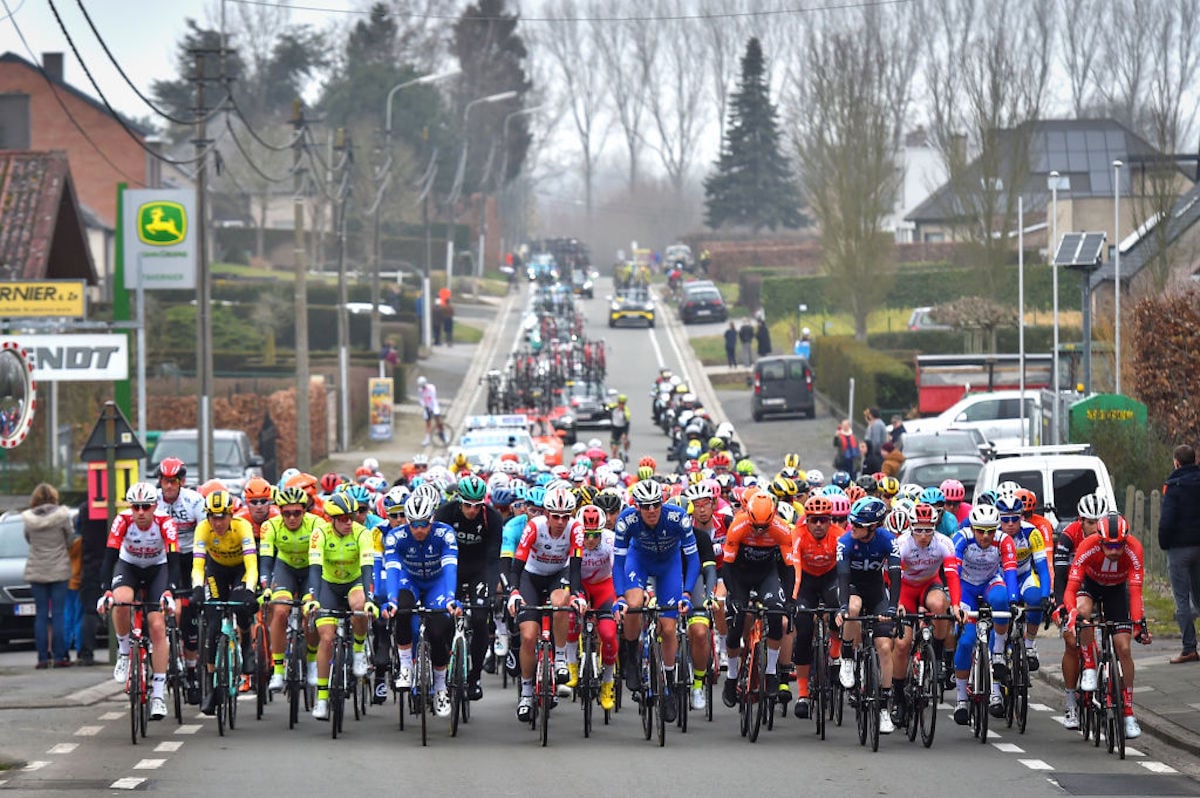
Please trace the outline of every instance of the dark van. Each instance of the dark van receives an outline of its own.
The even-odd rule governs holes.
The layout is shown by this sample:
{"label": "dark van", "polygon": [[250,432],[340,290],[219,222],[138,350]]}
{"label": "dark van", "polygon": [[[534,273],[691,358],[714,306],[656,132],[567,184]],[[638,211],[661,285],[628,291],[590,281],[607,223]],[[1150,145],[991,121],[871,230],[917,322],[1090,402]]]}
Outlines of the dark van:
{"label": "dark van", "polygon": [[764,357],[756,361],[751,378],[752,394],[752,416],[755,421],[761,421],[766,414],[804,413],[808,418],[815,418],[815,404],[813,372],[806,358],[793,355]]}

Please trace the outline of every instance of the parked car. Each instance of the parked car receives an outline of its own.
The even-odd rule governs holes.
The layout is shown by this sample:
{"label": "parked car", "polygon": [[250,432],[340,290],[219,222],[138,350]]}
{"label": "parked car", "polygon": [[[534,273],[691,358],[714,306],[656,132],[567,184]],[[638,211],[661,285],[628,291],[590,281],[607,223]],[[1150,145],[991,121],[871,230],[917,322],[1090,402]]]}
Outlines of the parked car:
{"label": "parked car", "polygon": [[903,451],[906,457],[913,457],[927,455],[950,454],[976,457],[982,462],[990,457],[992,449],[980,430],[971,428],[952,428],[918,433],[906,433],[903,437]]}
{"label": "parked car", "polygon": [[[32,589],[23,577],[29,548],[24,535],[24,521],[20,511],[9,511],[0,516],[0,645],[16,639],[32,638],[36,611]],[[72,507],[71,518],[73,523],[78,511]]]}
{"label": "parked car", "polygon": [[753,389],[751,410],[754,421],[762,421],[765,415],[803,413],[809,418],[815,418],[814,374],[807,359],[793,355],[763,357],[756,361],[749,381]]}
{"label": "parked car", "polygon": [[983,463],[980,456],[968,454],[934,453],[906,456],[897,475],[898,480],[902,483],[911,482],[926,486],[936,486],[946,479],[955,479],[962,482],[967,492],[971,493],[978,480]]}
{"label": "parked car", "polygon": [[974,493],[996,488],[1002,482],[1013,481],[1034,492],[1038,498],[1042,514],[1057,525],[1074,520],[1077,516],[1077,505],[1080,498],[1086,494],[1098,492],[1104,496],[1110,508],[1117,507],[1111,479],[1106,464],[1085,445],[1066,445],[1062,446],[1033,446],[998,450],[995,459],[983,465]]}
{"label": "parked car", "polygon": [[1021,392],[1014,390],[1006,390],[987,393],[975,393],[966,396],[938,415],[904,422],[909,433],[923,433],[935,430],[952,428],[967,429],[978,429],[991,444],[997,448],[1019,446],[1023,443],[1037,443],[1041,425],[1040,394],[1036,391],[1025,391],[1024,420],[1026,432],[1022,442]]}
{"label": "parked car", "polygon": [[911,314],[907,326],[910,331],[943,330],[949,330],[954,329],[949,325],[934,321],[932,317],[933,308],[928,306],[914,308]]}
{"label": "parked car", "polygon": [[[213,433],[213,447],[212,456],[214,468],[213,477],[221,480],[232,493],[240,496],[246,481],[255,476],[262,476],[263,459],[255,453],[248,435],[241,430],[227,429],[215,429]],[[160,462],[167,457],[176,457],[185,463],[190,478],[194,480],[199,477],[198,460],[198,433],[196,429],[177,429],[163,432],[159,437],[149,460],[150,473],[154,472]]]}
{"label": "parked car", "polygon": [[727,309],[726,304],[718,288],[705,280],[707,284],[695,283],[684,283],[682,290],[682,295],[679,301],[679,310],[681,321],[685,324],[700,321],[708,321],[723,322],[727,320]]}

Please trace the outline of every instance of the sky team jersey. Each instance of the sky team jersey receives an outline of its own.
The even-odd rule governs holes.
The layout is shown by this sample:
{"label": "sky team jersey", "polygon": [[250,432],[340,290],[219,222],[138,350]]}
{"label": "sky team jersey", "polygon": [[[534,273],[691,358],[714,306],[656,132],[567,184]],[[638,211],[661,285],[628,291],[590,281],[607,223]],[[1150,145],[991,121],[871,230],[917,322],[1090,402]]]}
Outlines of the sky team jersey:
{"label": "sky team jersey", "polygon": [[632,550],[655,559],[681,552],[686,555],[695,555],[697,551],[695,538],[692,529],[692,520],[683,508],[675,504],[665,503],[662,507],[660,518],[655,528],[647,529],[636,507],[628,507],[619,514],[615,527],[614,557],[623,558]]}
{"label": "sky team jersey", "polygon": [[306,512],[300,527],[294,532],[288,529],[284,523],[282,517],[273,517],[263,524],[260,542],[260,557],[273,557],[295,569],[304,569],[310,564],[310,545],[314,532],[320,529],[329,530],[327,522],[315,515]]}
{"label": "sky team jersey", "polygon": [[572,518],[567,524],[562,534],[556,537],[550,534],[548,518],[543,516],[534,519],[528,523],[515,553],[515,558],[525,563],[524,571],[541,576],[550,576],[558,573],[567,568],[571,557],[580,555],[583,545],[583,525],[576,519]]}
{"label": "sky team jersey", "polygon": [[595,549],[590,549],[585,545],[582,551],[582,581],[587,584],[597,584],[612,578],[614,532],[606,530],[601,535],[600,542]]}
{"label": "sky team jersey", "polygon": [[147,567],[167,563],[167,554],[178,551],[178,542],[176,528],[174,522],[169,516],[156,513],[148,529],[143,530],[133,522],[131,510],[125,510],[118,514],[111,523],[106,547],[118,550],[118,559],[139,567]]}
{"label": "sky team jersey", "polygon": [[806,523],[802,521],[793,526],[792,537],[792,557],[798,571],[813,576],[822,576],[835,568],[837,559],[837,540],[845,532],[840,526],[830,525],[826,535],[819,540],[813,536]]}
{"label": "sky team jersey", "polygon": [[162,497],[161,490],[156,514],[168,515],[173,519],[178,540],[179,551],[185,555],[193,551],[194,530],[201,520],[206,518],[204,499],[198,492],[190,488],[181,487],[175,502],[168,504]]}
{"label": "sky team jersey", "polygon": [[192,577],[192,584],[203,584],[206,559],[223,566],[234,566],[245,564],[245,582],[250,585],[256,585],[258,573],[256,550],[252,524],[241,518],[232,518],[224,535],[217,535],[207,518],[197,526],[194,538]]}
{"label": "sky team jersey", "polygon": [[388,530],[384,537],[384,552],[383,559],[386,571],[389,598],[394,600],[405,580],[426,583],[439,582],[452,594],[457,580],[459,551],[455,531],[447,524],[435,522],[424,540],[417,540],[408,525],[402,525]]}
{"label": "sky team jersey", "polygon": [[882,579],[882,572],[888,568],[890,559],[899,557],[896,535],[881,527],[876,529],[871,538],[866,541],[855,540],[849,531],[837,539],[836,550],[837,562],[847,567],[851,574],[872,575]]}
{"label": "sky team jersey", "polygon": [[1065,592],[1065,605],[1072,610],[1076,607],[1077,595],[1085,577],[1105,588],[1127,583],[1130,597],[1130,618],[1136,623],[1144,618],[1143,595],[1144,567],[1144,553],[1142,545],[1136,538],[1128,537],[1119,557],[1115,561],[1106,558],[1102,535],[1094,534],[1085,538],[1079,547],[1069,571]]}
{"label": "sky team jersey", "polygon": [[369,569],[373,564],[373,541],[371,532],[364,526],[355,522],[349,535],[341,536],[325,525],[316,528],[311,538],[309,550],[309,565],[319,567],[321,579],[332,584],[348,584],[362,580],[364,566]]}

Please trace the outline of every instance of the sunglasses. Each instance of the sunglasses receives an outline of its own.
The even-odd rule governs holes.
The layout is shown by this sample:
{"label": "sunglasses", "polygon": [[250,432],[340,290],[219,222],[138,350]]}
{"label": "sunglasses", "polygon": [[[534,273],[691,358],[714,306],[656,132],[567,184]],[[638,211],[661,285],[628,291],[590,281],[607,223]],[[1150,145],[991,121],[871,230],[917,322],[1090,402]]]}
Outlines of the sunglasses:
{"label": "sunglasses", "polygon": [[247,500],[247,505],[258,506],[262,506],[266,505],[270,503],[270,499],[255,499],[251,500]]}
{"label": "sunglasses", "polygon": [[879,524],[861,524],[852,522],[852,527],[856,529],[872,530],[876,528]]}
{"label": "sunglasses", "polygon": [[653,502],[655,503],[637,504],[638,508],[644,510],[653,510],[661,508],[662,505],[661,502]]}
{"label": "sunglasses", "polygon": [[408,524],[410,528],[419,529],[431,526],[430,523],[427,519],[426,521],[410,521]]}
{"label": "sunglasses", "polygon": [[991,536],[996,534],[996,528],[973,527],[973,531],[979,534]]}
{"label": "sunglasses", "polygon": [[1000,523],[1015,523],[1021,521],[1021,517],[1018,513],[1013,515],[1004,515],[1000,516]]}
{"label": "sunglasses", "polygon": [[603,533],[603,530],[597,530],[593,531],[585,531],[583,535],[585,539],[596,539],[601,537]]}
{"label": "sunglasses", "polygon": [[396,517],[403,517],[405,514],[405,510],[402,508],[393,508],[395,509],[388,510],[386,514],[389,518]]}
{"label": "sunglasses", "polygon": [[163,476],[165,477],[160,477],[160,483],[172,483],[177,484],[181,483],[181,479],[178,477],[167,477]]}
{"label": "sunglasses", "polygon": [[934,527],[913,527],[913,534],[933,534],[935,530]]}
{"label": "sunglasses", "polygon": [[351,522],[355,521],[351,515],[339,515],[331,517],[331,521],[335,523],[340,522]]}
{"label": "sunglasses", "polygon": [[1105,542],[1103,544],[1104,548],[1113,551],[1119,550],[1125,547],[1125,542],[1114,542],[1116,543]]}
{"label": "sunglasses", "polygon": [[306,512],[303,510],[282,510],[281,515],[286,518],[295,518],[303,516]]}
{"label": "sunglasses", "polygon": [[570,519],[573,516],[569,513],[555,513],[551,512],[546,514],[550,519],[557,520],[561,521]]}
{"label": "sunglasses", "polygon": [[831,516],[827,515],[815,515],[811,516],[807,516],[807,521],[810,523],[829,523],[831,520]]}
{"label": "sunglasses", "polygon": [[211,513],[211,512],[206,514],[209,519],[224,519],[229,518],[230,514],[228,513]]}
{"label": "sunglasses", "polygon": [[134,510],[145,511],[153,509],[155,505],[148,503],[135,503],[130,505]]}
{"label": "sunglasses", "polygon": [[485,502],[481,501],[463,501],[462,504],[465,507],[480,507],[484,506]]}

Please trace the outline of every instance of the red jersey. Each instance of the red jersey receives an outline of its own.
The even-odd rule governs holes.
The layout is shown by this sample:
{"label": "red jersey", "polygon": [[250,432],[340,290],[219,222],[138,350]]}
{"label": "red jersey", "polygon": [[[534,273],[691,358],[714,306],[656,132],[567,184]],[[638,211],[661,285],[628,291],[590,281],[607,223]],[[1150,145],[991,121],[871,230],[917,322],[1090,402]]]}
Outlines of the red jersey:
{"label": "red jersey", "polygon": [[[243,504],[234,515],[234,517],[243,519],[250,523],[253,531],[255,541],[259,541],[261,537],[261,524],[255,522],[250,515],[248,505]],[[280,509],[272,503],[269,507],[268,516],[264,521],[280,516]]]}
{"label": "red jersey", "polygon": [[1106,558],[1102,535],[1096,534],[1087,537],[1078,548],[1069,572],[1065,593],[1065,604],[1070,609],[1076,609],[1077,593],[1085,577],[1102,586],[1112,587],[1127,583],[1129,592],[1131,621],[1137,622],[1143,619],[1144,613],[1142,589],[1144,576],[1142,544],[1135,538],[1129,536],[1119,558],[1114,561]]}
{"label": "red jersey", "polygon": [[118,558],[135,566],[143,568],[167,563],[167,554],[178,553],[178,536],[174,520],[167,514],[155,514],[149,527],[145,530],[139,527],[133,522],[131,510],[124,510],[113,519],[107,540],[107,547],[119,550]]}

